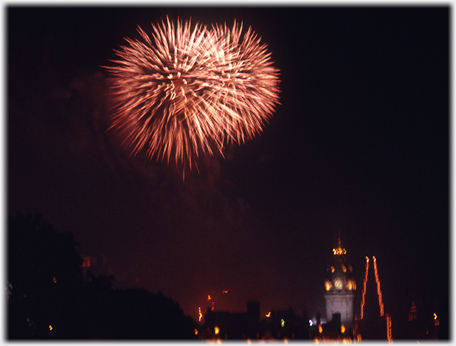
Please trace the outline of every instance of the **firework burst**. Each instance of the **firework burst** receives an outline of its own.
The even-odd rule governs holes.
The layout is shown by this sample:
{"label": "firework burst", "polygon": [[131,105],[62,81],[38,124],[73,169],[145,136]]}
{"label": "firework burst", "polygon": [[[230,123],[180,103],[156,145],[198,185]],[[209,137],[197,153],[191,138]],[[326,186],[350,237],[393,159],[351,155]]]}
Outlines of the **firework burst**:
{"label": "firework burst", "polygon": [[224,25],[215,25],[210,29],[197,23],[192,30],[190,21],[184,22],[178,20],[176,25],[168,19],[157,25],[152,24],[151,36],[138,27],[142,40],[126,38],[127,45],[115,51],[120,60],[113,60],[116,66],[106,67],[111,73],[112,92],[115,108],[112,118],[112,128],[117,129],[124,139],[124,145],[130,148],[132,156],[144,151],[148,157],[179,163],[192,165],[192,161],[202,153],[222,152],[225,144],[232,142],[243,142],[261,132],[264,125],[272,115],[279,100],[279,70],[273,67],[266,45],[260,43],[261,39],[249,28],[246,33],[242,34],[242,26],[235,22],[231,29]]}

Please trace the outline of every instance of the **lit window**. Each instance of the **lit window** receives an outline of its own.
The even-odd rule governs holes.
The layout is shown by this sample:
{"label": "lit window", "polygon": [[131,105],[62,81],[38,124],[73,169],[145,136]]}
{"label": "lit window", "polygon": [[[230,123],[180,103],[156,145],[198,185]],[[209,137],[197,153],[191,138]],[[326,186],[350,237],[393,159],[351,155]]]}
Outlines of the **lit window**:
{"label": "lit window", "polygon": [[332,285],[330,281],[325,281],[325,290],[328,291],[331,289]]}

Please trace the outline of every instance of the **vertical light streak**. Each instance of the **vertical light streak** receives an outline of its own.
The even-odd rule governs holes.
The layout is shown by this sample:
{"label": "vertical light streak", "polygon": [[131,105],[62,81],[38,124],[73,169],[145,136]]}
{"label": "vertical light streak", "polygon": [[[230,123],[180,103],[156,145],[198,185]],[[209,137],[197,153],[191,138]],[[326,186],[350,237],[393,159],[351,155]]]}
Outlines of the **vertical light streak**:
{"label": "vertical light streak", "polygon": [[363,319],[363,312],[365,303],[365,299],[367,282],[369,265],[369,259],[366,255],[366,257],[365,276],[363,280],[363,291],[362,296],[361,309],[360,318]]}
{"label": "vertical light streak", "polygon": [[388,314],[386,314],[387,332],[387,339],[389,343],[391,343],[393,342],[392,333],[392,327],[391,316]]}
{"label": "vertical light streak", "polygon": [[380,316],[383,317],[384,315],[384,306],[382,298],[382,293],[380,287],[380,281],[379,279],[376,261],[375,255],[373,258],[373,263],[375,275],[377,286],[377,290],[379,302],[380,312]]}

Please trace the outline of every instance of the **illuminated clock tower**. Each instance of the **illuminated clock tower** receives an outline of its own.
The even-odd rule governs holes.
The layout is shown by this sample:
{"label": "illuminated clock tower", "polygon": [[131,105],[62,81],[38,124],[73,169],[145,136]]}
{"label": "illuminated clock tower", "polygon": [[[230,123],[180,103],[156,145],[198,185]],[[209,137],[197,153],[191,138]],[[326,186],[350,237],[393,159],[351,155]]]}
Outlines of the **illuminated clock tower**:
{"label": "illuminated clock tower", "polygon": [[331,320],[334,313],[340,313],[341,319],[341,323],[348,329],[352,329],[354,321],[354,299],[356,287],[356,283],[354,278],[352,266],[346,262],[346,251],[342,246],[339,238],[337,248],[333,249],[333,264],[326,269],[325,282],[326,319]]}

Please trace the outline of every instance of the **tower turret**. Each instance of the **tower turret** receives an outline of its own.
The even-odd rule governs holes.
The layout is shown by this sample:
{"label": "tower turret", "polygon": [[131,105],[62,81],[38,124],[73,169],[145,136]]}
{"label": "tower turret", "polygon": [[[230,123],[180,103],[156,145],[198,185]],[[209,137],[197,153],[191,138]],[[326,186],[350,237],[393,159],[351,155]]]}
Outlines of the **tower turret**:
{"label": "tower turret", "polygon": [[324,287],[325,285],[326,317],[328,320],[332,319],[334,314],[339,313],[341,324],[343,324],[346,329],[352,329],[354,321],[354,299],[356,287],[352,266],[346,261],[346,251],[341,242],[340,237],[339,236],[337,248],[333,248],[333,259],[331,265],[326,270]]}

